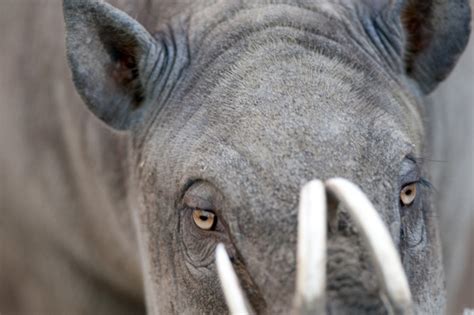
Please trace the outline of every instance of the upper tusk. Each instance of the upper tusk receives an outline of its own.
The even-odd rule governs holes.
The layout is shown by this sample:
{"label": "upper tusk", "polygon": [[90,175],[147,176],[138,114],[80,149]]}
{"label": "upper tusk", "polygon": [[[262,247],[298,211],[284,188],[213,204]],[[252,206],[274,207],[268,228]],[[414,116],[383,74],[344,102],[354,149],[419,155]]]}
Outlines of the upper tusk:
{"label": "upper tusk", "polygon": [[327,232],[326,207],[326,197],[324,185],[320,180],[313,180],[304,186],[301,191],[298,218],[297,272],[295,300],[295,314],[325,314],[326,267],[326,236]]}
{"label": "upper tusk", "polygon": [[236,315],[244,315],[253,313],[247,308],[247,303],[242,290],[239,284],[237,276],[233,268],[224,246],[222,243],[217,245],[216,252],[216,261],[217,269],[219,277],[226,301],[231,314]]}
{"label": "upper tusk", "polygon": [[388,231],[374,207],[362,191],[355,185],[347,180],[340,178],[334,178],[326,181],[325,184],[329,192],[336,196],[347,208],[349,214],[365,239],[372,257],[377,272],[391,304],[394,309],[395,313],[411,313],[412,307],[412,302],[411,295],[407,279],[400,261],[397,251]]}

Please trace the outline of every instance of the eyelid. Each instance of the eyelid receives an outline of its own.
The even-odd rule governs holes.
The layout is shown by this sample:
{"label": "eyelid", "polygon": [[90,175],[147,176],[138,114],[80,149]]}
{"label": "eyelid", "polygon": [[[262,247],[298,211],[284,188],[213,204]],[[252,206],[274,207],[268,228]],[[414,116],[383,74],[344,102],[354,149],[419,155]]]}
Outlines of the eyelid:
{"label": "eyelid", "polygon": [[213,212],[214,208],[214,205],[209,201],[198,196],[191,194],[186,194],[183,200],[185,205],[190,208],[197,208],[201,210]]}
{"label": "eyelid", "polygon": [[401,185],[402,187],[415,182],[418,182],[420,179],[419,173],[416,171],[411,171],[411,172],[401,177]]}
{"label": "eyelid", "polygon": [[407,159],[403,161],[401,170],[400,179],[400,186],[402,187],[409,184],[420,181],[420,176],[421,176],[419,167],[418,166],[414,161],[410,159]]}

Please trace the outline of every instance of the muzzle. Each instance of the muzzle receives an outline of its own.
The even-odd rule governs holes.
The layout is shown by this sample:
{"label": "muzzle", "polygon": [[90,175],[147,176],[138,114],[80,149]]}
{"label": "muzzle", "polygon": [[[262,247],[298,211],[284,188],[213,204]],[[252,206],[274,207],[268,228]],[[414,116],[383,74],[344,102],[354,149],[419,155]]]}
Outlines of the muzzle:
{"label": "muzzle", "polygon": [[[390,314],[413,314],[411,292],[398,253],[389,232],[372,204],[367,197],[356,185],[345,179],[339,178],[331,178],[324,183],[318,180],[314,180],[308,183],[301,189],[299,206],[298,223],[297,266],[296,291],[294,298],[293,315],[326,314],[326,300],[325,296],[326,286],[327,209],[327,195],[344,205],[366,244],[375,268],[381,289],[380,296]],[[216,251],[216,265],[221,284],[230,313],[234,315],[254,314],[240,286],[239,282],[223,244],[218,244]]]}

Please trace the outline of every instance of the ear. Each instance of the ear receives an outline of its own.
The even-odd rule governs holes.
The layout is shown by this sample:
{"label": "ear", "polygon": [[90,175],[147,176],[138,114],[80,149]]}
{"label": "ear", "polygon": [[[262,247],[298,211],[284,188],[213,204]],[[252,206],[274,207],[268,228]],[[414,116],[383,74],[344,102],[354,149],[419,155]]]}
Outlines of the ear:
{"label": "ear", "polygon": [[468,0],[399,0],[398,9],[406,35],[405,66],[408,75],[418,82],[423,92],[427,94],[433,90],[438,84],[445,79],[454,67],[459,57],[466,47],[469,37],[470,31],[471,9]]}
{"label": "ear", "polygon": [[95,0],[64,0],[63,5],[67,36],[67,54],[75,85],[77,90],[91,111],[102,120],[114,128],[122,130],[137,126],[141,121],[144,114],[151,108],[152,92],[151,79],[159,72],[163,62],[163,50],[159,43],[135,20],[123,12],[101,1]]}

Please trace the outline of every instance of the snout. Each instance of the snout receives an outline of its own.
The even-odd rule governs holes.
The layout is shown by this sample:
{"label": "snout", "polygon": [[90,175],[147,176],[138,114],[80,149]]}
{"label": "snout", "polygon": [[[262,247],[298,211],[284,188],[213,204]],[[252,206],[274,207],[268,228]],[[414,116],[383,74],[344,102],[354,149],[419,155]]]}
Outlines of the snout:
{"label": "snout", "polygon": [[[384,306],[390,314],[413,314],[411,292],[398,253],[389,232],[372,204],[366,196],[356,185],[345,179],[339,178],[332,178],[323,183],[318,180],[311,181],[301,189],[299,205],[298,227],[297,262],[296,287],[293,302],[293,314],[325,314],[331,301],[327,294],[327,268],[328,264],[327,249],[327,232],[328,220],[335,216],[333,212],[328,215],[328,198],[331,202],[341,203],[354,223],[364,242],[375,270],[376,280],[380,289],[377,293]],[[216,252],[216,264],[224,295],[231,314],[254,314],[241,288],[237,277],[223,245],[218,245]],[[360,292],[354,292],[353,297],[358,297]],[[332,204],[331,209],[339,209]]]}

